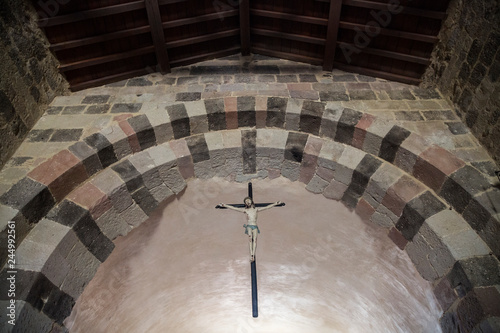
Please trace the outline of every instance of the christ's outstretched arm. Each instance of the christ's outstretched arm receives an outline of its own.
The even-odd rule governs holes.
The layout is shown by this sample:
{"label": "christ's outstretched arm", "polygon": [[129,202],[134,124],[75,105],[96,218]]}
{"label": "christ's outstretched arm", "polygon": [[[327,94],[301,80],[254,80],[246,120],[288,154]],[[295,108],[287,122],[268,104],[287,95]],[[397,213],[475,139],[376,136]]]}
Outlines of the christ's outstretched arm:
{"label": "christ's outstretched arm", "polygon": [[245,212],[245,208],[238,208],[228,204],[221,203],[217,206],[223,207],[236,211],[244,213]]}
{"label": "christ's outstretched arm", "polygon": [[281,201],[278,201],[274,203],[264,207],[258,208],[257,207],[257,211],[262,211],[268,209],[269,209],[276,206],[281,204]]}

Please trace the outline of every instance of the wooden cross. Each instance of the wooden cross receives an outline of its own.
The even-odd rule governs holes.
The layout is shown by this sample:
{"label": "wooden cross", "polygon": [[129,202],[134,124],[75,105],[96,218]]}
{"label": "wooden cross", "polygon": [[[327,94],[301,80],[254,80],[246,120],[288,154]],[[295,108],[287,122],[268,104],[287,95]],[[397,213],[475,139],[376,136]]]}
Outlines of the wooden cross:
{"label": "wooden cross", "polygon": [[[256,258],[254,253],[254,256],[251,261],[251,269],[252,291],[252,310],[254,318],[258,317],[258,308],[257,285],[256,259]],[[274,207],[280,207],[285,206],[285,203],[274,204],[270,203],[254,203],[256,208],[261,207],[267,207],[271,205]],[[228,209],[224,207],[229,205],[236,208],[244,208],[247,206],[244,204],[228,204],[223,206],[218,205],[214,208],[221,209]],[[253,200],[253,192],[252,185],[251,181],[248,185],[248,197]]]}

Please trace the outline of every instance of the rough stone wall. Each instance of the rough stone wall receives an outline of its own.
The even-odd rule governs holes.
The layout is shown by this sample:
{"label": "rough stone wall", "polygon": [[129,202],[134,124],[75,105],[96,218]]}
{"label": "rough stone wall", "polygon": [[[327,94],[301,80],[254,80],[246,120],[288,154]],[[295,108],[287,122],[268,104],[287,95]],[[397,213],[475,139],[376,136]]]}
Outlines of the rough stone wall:
{"label": "rough stone wall", "polygon": [[431,86],[437,86],[454,104],[457,113],[499,164],[500,160],[500,85],[499,81],[500,73],[500,5],[498,0],[451,0],[448,12],[448,17],[443,26],[440,36],[440,41],[434,50],[432,63],[424,76],[424,85]]}
{"label": "rough stone wall", "polygon": [[37,15],[31,4],[26,0],[0,0],[0,169],[12,155],[25,137],[27,133],[42,115],[47,105],[52,101],[55,96],[68,92],[68,85],[66,81],[59,73],[57,68],[58,62],[48,49],[49,45],[42,32],[36,25]]}

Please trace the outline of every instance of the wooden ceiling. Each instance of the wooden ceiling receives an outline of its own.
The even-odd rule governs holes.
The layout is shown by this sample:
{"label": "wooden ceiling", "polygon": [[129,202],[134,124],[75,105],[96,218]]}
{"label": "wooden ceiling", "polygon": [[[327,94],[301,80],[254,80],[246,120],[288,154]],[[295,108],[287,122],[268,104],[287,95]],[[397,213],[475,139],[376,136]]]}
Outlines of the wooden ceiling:
{"label": "wooden ceiling", "polygon": [[44,30],[53,51],[61,63],[60,70],[68,80],[72,90],[79,90],[157,71],[167,73],[173,67],[238,53],[246,54],[255,53],[320,65],[327,71],[335,68],[417,85],[427,66],[450,0],[251,0],[92,0],[86,1],[58,0],[65,3],[51,8],[43,7],[44,1],[34,2],[40,17],[39,26]]}

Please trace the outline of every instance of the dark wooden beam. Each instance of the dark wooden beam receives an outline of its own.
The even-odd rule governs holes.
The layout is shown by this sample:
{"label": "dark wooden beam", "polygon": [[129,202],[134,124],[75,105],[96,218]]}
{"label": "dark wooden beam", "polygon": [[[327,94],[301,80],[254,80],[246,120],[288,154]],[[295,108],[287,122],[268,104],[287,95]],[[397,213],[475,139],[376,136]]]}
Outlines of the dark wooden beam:
{"label": "dark wooden beam", "polygon": [[150,46],[142,48],[129,51],[105,56],[88,59],[66,64],[61,64],[59,68],[62,72],[83,68],[96,65],[125,59],[154,52],[154,46]]}
{"label": "dark wooden beam", "polygon": [[[425,9],[420,9],[401,5],[402,11],[398,14],[406,14],[443,20],[446,16],[445,12],[434,11]],[[388,11],[388,4],[378,2],[362,0],[344,0],[344,5],[349,5],[349,6],[380,10],[384,11],[384,10]]]}
{"label": "dark wooden beam", "polygon": [[172,66],[180,66],[190,64],[204,60],[218,58],[231,55],[237,54],[241,49],[239,45],[224,50],[206,53],[193,56],[171,61]]}
{"label": "dark wooden beam", "polygon": [[224,38],[238,35],[240,31],[239,29],[233,29],[216,33],[208,34],[203,35],[179,40],[170,42],[166,44],[168,48],[173,48],[200,43],[212,40]]}
{"label": "dark wooden beam", "polygon": [[[378,49],[366,47],[361,49],[362,53],[380,56],[388,58],[400,60],[418,64],[427,65],[430,63],[430,58],[421,57],[397,52]],[[343,47],[351,49],[356,49],[356,45],[352,44],[340,42],[338,45]]]}
{"label": "dark wooden beam", "polygon": [[415,85],[419,85],[422,79],[413,77],[400,75],[398,74],[382,71],[371,69],[364,67],[354,66],[335,61],[334,61],[335,68],[349,72],[356,73],[369,76],[381,78],[393,81],[405,83]]}
{"label": "dark wooden beam", "polygon": [[151,30],[150,26],[145,26],[143,27],[133,28],[114,32],[101,35],[63,42],[53,44],[49,47],[54,51],[58,51],[82,46],[89,45],[116,39],[128,37],[141,34],[150,32]]}
{"label": "dark wooden beam", "polygon": [[124,4],[109,6],[90,10],[82,11],[70,14],[52,17],[41,19],[38,21],[38,25],[43,27],[59,25],[69,23],[73,23],[79,21],[85,20],[127,12],[142,9],[146,6],[143,0],[139,1],[136,1]]}
{"label": "dark wooden beam", "polygon": [[[413,33],[384,28],[380,28],[380,35],[403,38],[406,39],[420,41],[434,44],[439,40],[437,36],[427,35],[417,33]],[[353,23],[349,22],[340,22],[340,28],[345,29],[353,30],[356,28],[364,31],[367,25]]]}
{"label": "dark wooden beam", "polygon": [[323,69],[326,71],[332,71],[333,67],[334,60],[337,41],[337,37],[339,28],[340,21],[340,17],[342,5],[342,0],[330,0],[330,6],[328,23],[327,34],[327,38],[325,48],[325,52],[323,64]]}
{"label": "dark wooden beam", "polygon": [[162,23],[164,29],[176,27],[191,24],[213,20],[228,17],[237,16],[240,12],[236,9],[232,10],[214,13],[187,18],[170,21]]}
{"label": "dark wooden beam", "polygon": [[240,0],[240,25],[241,47],[241,53],[245,56],[250,54],[250,9],[249,0]]}
{"label": "dark wooden beam", "polygon": [[307,56],[277,51],[266,48],[257,47],[253,46],[251,52],[263,55],[295,61],[307,63],[315,65],[322,65],[322,59]]}
{"label": "dark wooden beam", "polygon": [[162,20],[159,7],[158,0],[145,0],[147,12],[149,23],[151,27],[151,32],[154,45],[159,68],[161,73],[165,74],[170,72],[170,66],[167,52],[167,48],[165,42],[165,38],[163,29],[162,24]]}
{"label": "dark wooden beam", "polygon": [[269,30],[263,29],[252,28],[251,31],[254,34],[264,36],[280,38],[285,39],[298,41],[306,43],[314,44],[319,45],[325,45],[325,39],[308,36],[293,34],[276,31]]}
{"label": "dark wooden beam", "polygon": [[286,20],[294,21],[302,23],[306,23],[319,25],[326,26],[329,24],[327,19],[305,16],[292,14],[263,10],[251,9],[250,13],[253,15],[258,16],[274,18]]}

